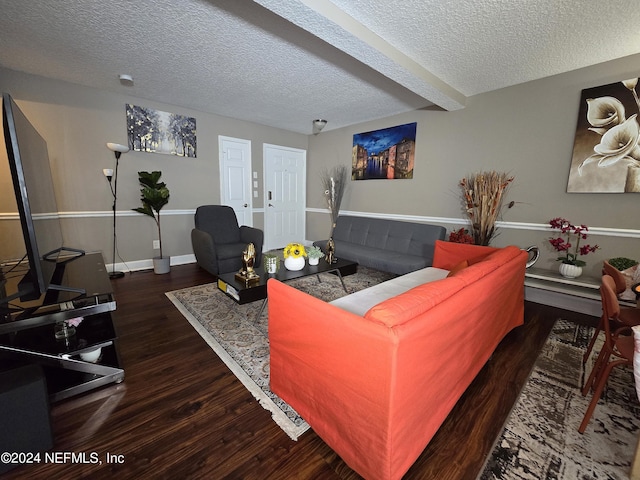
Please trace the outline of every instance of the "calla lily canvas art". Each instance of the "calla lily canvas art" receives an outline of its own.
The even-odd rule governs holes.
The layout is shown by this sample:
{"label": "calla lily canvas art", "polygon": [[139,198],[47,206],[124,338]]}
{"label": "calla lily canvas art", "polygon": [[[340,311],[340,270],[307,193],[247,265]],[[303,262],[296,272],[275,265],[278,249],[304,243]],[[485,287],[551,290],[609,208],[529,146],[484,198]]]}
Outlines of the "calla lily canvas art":
{"label": "calla lily canvas art", "polygon": [[640,100],[638,96],[638,78],[632,78],[618,82],[583,90],[582,92],[567,191],[589,193],[640,193],[640,147],[638,143],[640,136],[638,117],[640,113]]}

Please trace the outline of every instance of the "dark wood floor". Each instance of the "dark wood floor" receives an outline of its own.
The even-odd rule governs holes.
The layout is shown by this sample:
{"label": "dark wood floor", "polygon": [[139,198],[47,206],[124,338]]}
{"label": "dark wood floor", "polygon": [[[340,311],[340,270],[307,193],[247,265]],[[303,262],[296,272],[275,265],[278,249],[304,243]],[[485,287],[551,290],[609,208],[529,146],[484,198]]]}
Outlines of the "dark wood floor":
{"label": "dark wood floor", "polygon": [[[22,466],[6,474],[3,478],[59,479],[100,478],[137,479],[157,478],[258,479],[360,479],[312,430],[305,433],[297,442],[290,440],[167,299],[164,292],[213,281],[211,277],[194,265],[172,267],[169,275],[155,275],[151,272],[136,272],[113,282],[118,306],[115,318],[120,337],[119,348],[126,375],[124,383],[108,387],[53,405],[52,414],[56,452],[97,453],[103,464],[49,464]],[[536,304],[526,304],[526,324],[510,332],[422,454],[406,475],[406,479],[466,480],[475,478],[500,431],[556,318],[593,321],[589,318]],[[106,463],[106,455],[119,456],[123,463]]]}

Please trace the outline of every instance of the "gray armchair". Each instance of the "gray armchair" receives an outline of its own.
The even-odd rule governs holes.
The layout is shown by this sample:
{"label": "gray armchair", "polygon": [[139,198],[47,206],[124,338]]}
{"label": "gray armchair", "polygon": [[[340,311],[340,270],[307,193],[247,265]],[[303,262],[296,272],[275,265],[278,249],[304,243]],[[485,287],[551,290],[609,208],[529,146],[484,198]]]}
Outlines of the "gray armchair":
{"label": "gray armchair", "polygon": [[249,243],[253,243],[256,251],[256,266],[261,264],[264,235],[262,230],[246,226],[239,226],[235,212],[231,207],[223,205],[205,205],[197,208],[195,215],[195,227],[191,233],[192,246],[198,265],[213,275],[217,276],[221,273],[226,273],[240,270],[242,266],[242,253]]}

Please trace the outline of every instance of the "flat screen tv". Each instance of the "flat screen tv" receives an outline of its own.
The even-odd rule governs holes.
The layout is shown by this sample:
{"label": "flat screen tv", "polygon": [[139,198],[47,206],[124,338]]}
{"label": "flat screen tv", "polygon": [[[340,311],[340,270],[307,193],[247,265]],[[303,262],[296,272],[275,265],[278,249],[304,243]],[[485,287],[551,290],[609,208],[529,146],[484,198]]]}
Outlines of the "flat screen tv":
{"label": "flat screen tv", "polygon": [[0,305],[16,298],[27,301],[37,299],[49,289],[66,289],[52,282],[59,256],[62,251],[67,250],[75,255],[83,255],[81,250],[70,249],[63,246],[63,238],[50,167],[47,144],[13,100],[9,94],[3,93],[3,127],[7,154],[28,261],[28,271],[19,283],[16,292],[5,292],[4,298],[0,298]]}

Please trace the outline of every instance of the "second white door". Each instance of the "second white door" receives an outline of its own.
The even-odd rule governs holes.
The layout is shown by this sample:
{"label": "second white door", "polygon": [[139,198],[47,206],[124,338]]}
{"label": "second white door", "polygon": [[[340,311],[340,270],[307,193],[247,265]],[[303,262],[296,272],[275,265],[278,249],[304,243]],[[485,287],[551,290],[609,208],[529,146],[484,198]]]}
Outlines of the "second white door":
{"label": "second white door", "polygon": [[264,165],[265,197],[264,201],[265,209],[265,250],[282,248],[289,243],[296,242],[301,243],[305,238],[306,182],[306,151],[282,146],[264,144],[263,151]]}

